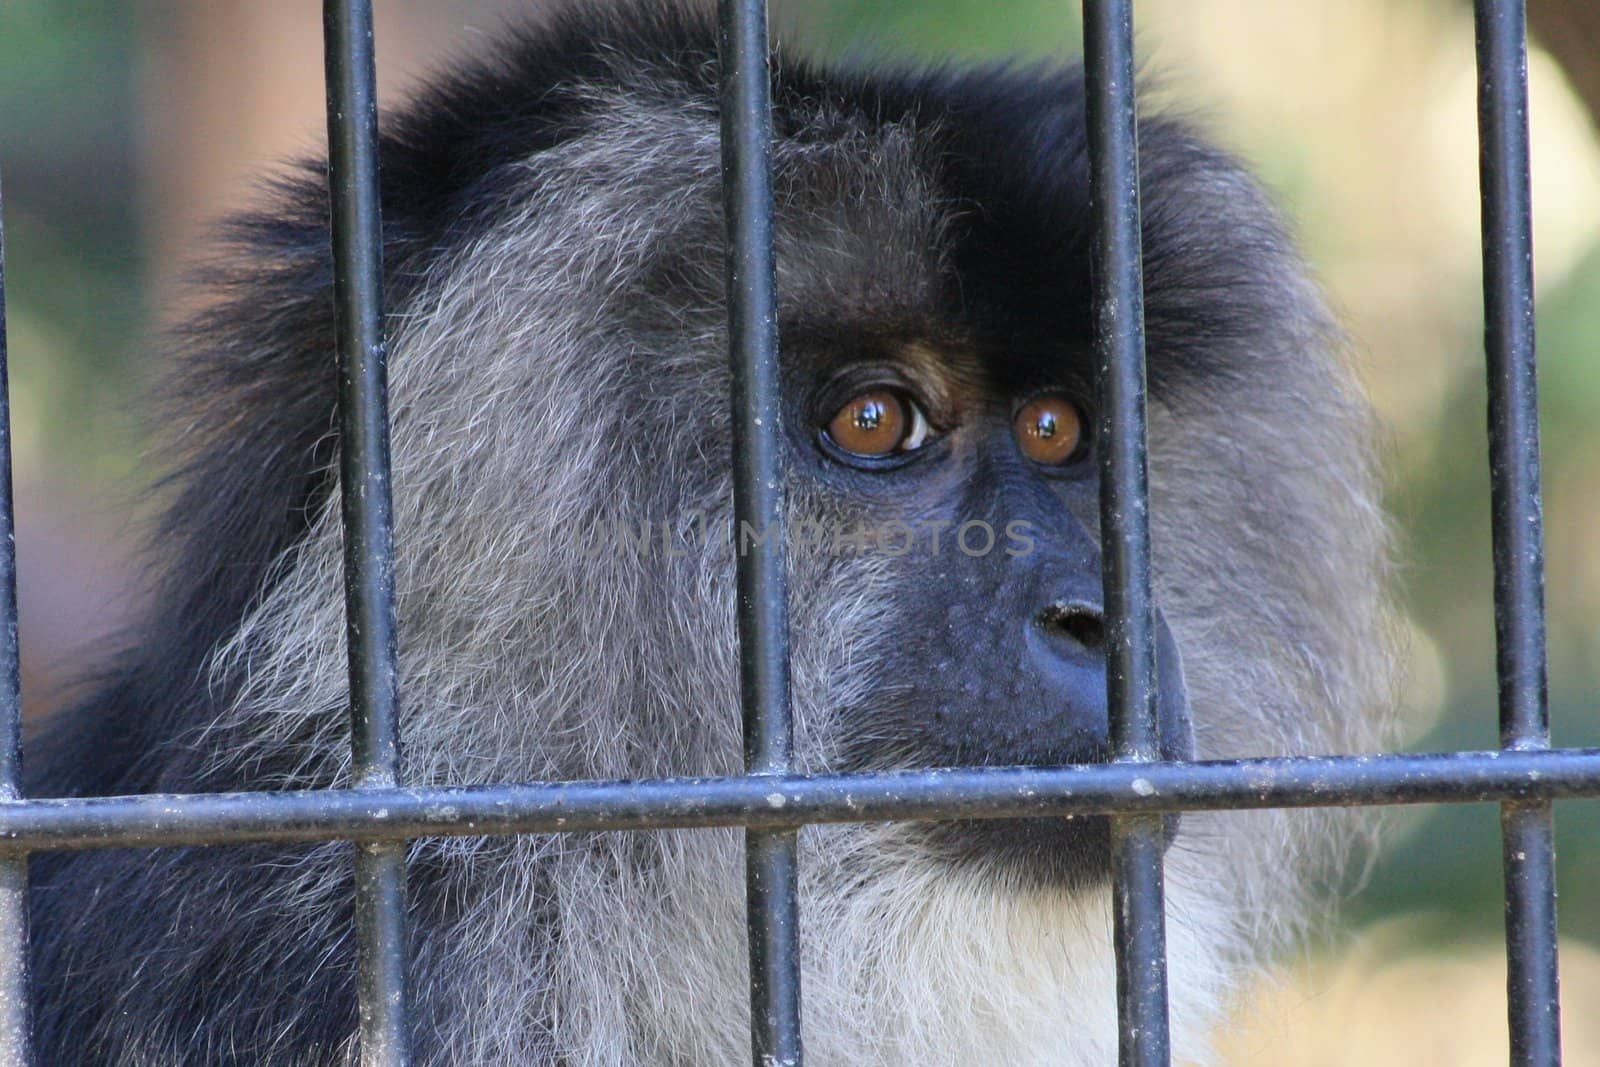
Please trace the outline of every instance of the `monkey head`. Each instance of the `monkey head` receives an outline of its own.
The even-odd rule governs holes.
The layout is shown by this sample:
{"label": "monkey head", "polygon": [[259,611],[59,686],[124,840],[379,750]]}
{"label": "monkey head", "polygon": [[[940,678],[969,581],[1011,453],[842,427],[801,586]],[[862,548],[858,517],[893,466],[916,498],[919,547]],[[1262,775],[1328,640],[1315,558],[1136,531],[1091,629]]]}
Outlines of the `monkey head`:
{"label": "monkey head", "polygon": [[[389,120],[381,146],[405,771],[411,783],[469,783],[741,772],[734,570],[748,531],[735,530],[716,48],[712,20],[674,4],[571,5],[436,80]],[[1075,68],[833,69],[775,57],[773,167],[796,769],[802,772],[1089,763],[1108,760],[1084,78]],[[1240,165],[1181,122],[1146,117],[1139,127],[1160,755],[1173,760],[1364,750],[1376,744],[1391,696],[1386,552],[1370,417],[1336,326],[1273,207]],[[325,193],[313,170],[232,230],[236,254],[215,273],[220,297],[183,335],[176,497],[163,531],[171,566],[133,662],[104,697],[116,741],[80,744],[108,791],[336,785],[350,776]],[[428,1063],[735,1063],[748,1057],[741,836],[731,829],[416,843],[411,868],[419,1038]],[[806,827],[800,837],[806,1045],[820,1064],[1110,1063],[1116,1047],[1105,817]],[[191,854],[153,878],[123,877],[105,940],[119,960],[169,953],[139,1012],[123,1010],[131,983],[79,941],[47,938],[39,973],[69,975],[78,1013],[49,1015],[52,1034],[87,1019],[106,1063],[137,1046],[161,1062],[201,1062],[268,1032],[284,1063],[325,1063],[353,1012],[353,975],[330,963],[349,884],[345,853],[332,847],[255,867],[262,887],[233,902],[231,871]],[[1167,861],[1173,1016],[1180,1047],[1193,1051],[1232,977],[1294,931],[1340,867],[1354,822],[1344,813],[1193,813],[1171,820]],[[226,996],[260,1011],[187,1017],[175,1008],[244,928],[283,968],[230,967]],[[215,951],[175,958],[147,917],[203,900],[235,925],[203,934]],[[56,881],[109,877],[94,859],[63,868]]]}

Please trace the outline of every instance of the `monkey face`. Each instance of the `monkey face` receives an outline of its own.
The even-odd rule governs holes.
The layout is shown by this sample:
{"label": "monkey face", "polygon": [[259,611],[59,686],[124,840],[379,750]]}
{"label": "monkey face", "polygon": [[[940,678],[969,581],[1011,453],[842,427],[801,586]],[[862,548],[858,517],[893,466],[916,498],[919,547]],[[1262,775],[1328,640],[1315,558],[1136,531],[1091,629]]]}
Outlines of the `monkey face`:
{"label": "monkey face", "polygon": [[[792,432],[794,465],[832,505],[830,522],[792,532],[812,552],[882,555],[881,580],[894,590],[878,683],[838,717],[838,767],[847,770],[1093,763],[1110,759],[1101,552],[1095,528],[1099,483],[1092,430],[1094,403],[1080,366],[1058,357],[1022,360],[918,340],[851,340],[835,335],[825,344],[850,350],[846,359],[803,358],[816,372],[793,390],[805,398]],[[949,863],[1003,866],[1010,877],[1082,886],[1103,879],[1107,871],[1108,821],[1103,817],[955,822],[924,827],[926,842]],[[1157,696],[1160,754],[1174,760],[1193,756],[1193,727],[1178,647],[1162,613],[1157,612]]]}

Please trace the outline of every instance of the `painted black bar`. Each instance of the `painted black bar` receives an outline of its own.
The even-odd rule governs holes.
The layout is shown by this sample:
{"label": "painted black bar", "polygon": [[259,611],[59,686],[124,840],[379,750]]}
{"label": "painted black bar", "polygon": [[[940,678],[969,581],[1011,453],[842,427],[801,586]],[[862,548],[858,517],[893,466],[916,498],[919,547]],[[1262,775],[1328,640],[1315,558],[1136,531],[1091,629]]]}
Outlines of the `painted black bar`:
{"label": "painted black bar", "polygon": [[21,800],[0,806],[0,843],[37,851],[330,840],[392,841],[424,836],[473,836],[733,826],[788,830],[805,824],[1080,815],[1097,813],[1150,814],[1187,811],[1559,800],[1600,797],[1600,748],[1423,754],[1273,758],[1232,761],[1113,763],[1048,768],[1014,767],[818,775],[761,775],[712,778],[205,794]]}
{"label": "painted black bar", "polygon": [[[1146,389],[1138,155],[1130,0],[1086,0],[1083,4],[1087,126],[1095,239],[1093,273],[1100,409],[1097,445],[1101,478],[1100,506],[1107,645],[1107,687],[1113,748],[1119,761],[1150,761],[1159,757],[1159,743],[1155,697],[1155,629],[1151,589],[1146,452]],[[1119,1028],[1119,1061],[1122,1067],[1163,1067],[1170,1062],[1162,860],[1165,836],[1160,817],[1123,817],[1112,820],[1112,861]]]}
{"label": "painted black bar", "polygon": [[[391,787],[397,782],[400,762],[385,341],[383,320],[382,237],[378,177],[377,112],[371,0],[324,0],[324,35],[328,98],[329,174],[338,354],[344,556],[353,757],[356,789]],[[400,1067],[410,1062],[405,991],[406,941],[404,904],[405,844],[401,841],[366,844],[355,851],[355,918],[358,944],[361,1053],[364,1067]]]}
{"label": "painted black bar", "polygon": [[[21,797],[20,668],[8,373],[7,329],[5,313],[5,252],[3,226],[0,222],[0,805]],[[0,853],[0,1067],[26,1067],[30,1062],[27,887],[27,856],[22,850]],[[0,216],[4,197],[0,195]]]}
{"label": "painted black bar", "polygon": [[[771,161],[770,62],[765,0],[720,0],[721,128],[724,203],[727,232],[727,288],[732,377],[734,492],[738,522],[737,603],[746,770],[753,775],[787,773],[792,746],[786,578],[782,548],[783,481]],[[752,1052],[756,1065],[797,1065],[801,1063],[800,1002],[796,833],[751,831],[746,835],[747,915],[751,986]]]}
{"label": "painted black bar", "polygon": [[[1541,749],[1549,746],[1538,410],[1536,375],[1525,15],[1523,0],[1477,0],[1476,9],[1481,200],[1495,603],[1501,744],[1510,749]],[[1511,1064],[1546,1067],[1560,1063],[1558,964],[1553,810],[1547,802],[1506,804],[1502,811]]]}
{"label": "painted black bar", "polygon": [[1555,879],[1554,811],[1548,800],[1529,803],[1507,802],[1502,805],[1501,818],[1504,873],[1510,1063],[1516,1067],[1555,1067],[1561,1063],[1559,974]]}

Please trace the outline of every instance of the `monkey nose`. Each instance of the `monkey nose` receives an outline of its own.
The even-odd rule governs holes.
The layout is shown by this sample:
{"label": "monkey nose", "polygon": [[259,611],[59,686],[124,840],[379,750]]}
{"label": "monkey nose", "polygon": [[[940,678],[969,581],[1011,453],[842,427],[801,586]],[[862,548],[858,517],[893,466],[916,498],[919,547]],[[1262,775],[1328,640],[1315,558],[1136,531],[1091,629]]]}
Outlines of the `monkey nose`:
{"label": "monkey nose", "polygon": [[[1109,745],[1110,724],[1106,684],[1107,627],[1098,597],[1076,594],[1054,597],[1028,620],[1026,639],[1031,664],[1048,703],[1047,728],[1058,737],[1075,739],[1075,744]],[[1155,685],[1160,749],[1165,758],[1192,758],[1194,747],[1192,717],[1180,656],[1172,634],[1158,611],[1155,622],[1157,648]]]}
{"label": "monkey nose", "polygon": [[1063,651],[1078,650],[1095,655],[1103,655],[1105,646],[1105,627],[1103,615],[1098,605],[1080,598],[1057,599],[1036,613],[1033,623],[1050,643],[1067,646]]}
{"label": "monkey nose", "polygon": [[1103,616],[1095,604],[1079,598],[1053,600],[1027,621],[1025,639],[1032,670],[1045,703],[1034,725],[1036,747],[1052,756],[1051,762],[1064,758],[1070,762],[1096,762],[1104,757],[1109,732],[1105,680],[1105,630]]}

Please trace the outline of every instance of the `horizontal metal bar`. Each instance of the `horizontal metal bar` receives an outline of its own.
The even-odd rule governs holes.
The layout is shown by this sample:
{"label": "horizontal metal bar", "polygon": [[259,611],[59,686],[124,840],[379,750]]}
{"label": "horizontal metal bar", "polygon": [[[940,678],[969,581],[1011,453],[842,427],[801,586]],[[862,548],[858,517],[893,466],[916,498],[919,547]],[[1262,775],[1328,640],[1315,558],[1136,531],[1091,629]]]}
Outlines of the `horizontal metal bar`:
{"label": "horizontal metal bar", "polygon": [[20,800],[0,803],[0,841],[10,849],[61,850],[332,840],[394,841],[414,837],[741,826],[778,829],[813,823],[901,821],[1183,811],[1451,803],[1600,797],[1600,748],[1425,754],[1273,758],[1246,760],[912,771],[809,776],[796,775],[440,787],[425,787]]}

